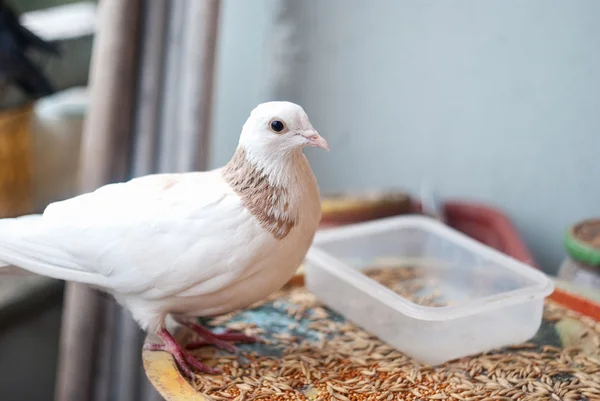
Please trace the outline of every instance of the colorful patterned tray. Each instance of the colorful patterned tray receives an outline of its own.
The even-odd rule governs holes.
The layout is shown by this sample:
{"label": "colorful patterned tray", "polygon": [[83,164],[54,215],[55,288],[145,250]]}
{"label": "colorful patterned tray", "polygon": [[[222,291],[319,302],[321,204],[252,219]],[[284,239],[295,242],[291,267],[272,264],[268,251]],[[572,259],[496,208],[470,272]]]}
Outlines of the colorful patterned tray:
{"label": "colorful patterned tray", "polygon": [[[547,301],[543,324],[532,342],[456,361],[434,368],[418,364],[320,305],[316,299],[305,290],[300,276],[294,282],[262,304],[234,315],[222,316],[207,323],[219,329],[228,328],[261,335],[266,343],[240,346],[241,357],[224,354],[209,346],[200,350],[197,355],[206,363],[219,366],[225,373],[219,376],[201,375],[191,384],[180,375],[170,355],[165,353],[143,351],[144,365],[149,379],[166,400],[290,400],[443,400],[600,400],[600,314],[593,317],[583,315],[569,308],[569,303],[580,306],[578,297],[559,289],[555,293],[559,303],[552,300]],[[183,342],[191,339],[189,331],[180,331],[179,336]]]}

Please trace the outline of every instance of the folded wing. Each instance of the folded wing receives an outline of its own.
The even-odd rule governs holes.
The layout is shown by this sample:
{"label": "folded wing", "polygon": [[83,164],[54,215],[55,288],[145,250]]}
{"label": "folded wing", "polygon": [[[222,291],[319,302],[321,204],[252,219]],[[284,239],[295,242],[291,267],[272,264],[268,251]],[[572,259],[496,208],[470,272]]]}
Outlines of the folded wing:
{"label": "folded wing", "polygon": [[[239,200],[222,179],[218,171],[201,173],[147,176],[124,183],[107,185],[93,192],[50,205],[43,214],[0,220],[0,270],[17,267],[37,274],[64,280],[80,282],[127,294],[150,294],[154,297],[168,296],[194,284],[191,279],[209,281],[223,274],[214,262],[225,256],[222,244],[231,236],[239,235],[246,218],[239,211]],[[206,253],[205,262],[191,268],[189,259],[191,248],[194,255]]]}

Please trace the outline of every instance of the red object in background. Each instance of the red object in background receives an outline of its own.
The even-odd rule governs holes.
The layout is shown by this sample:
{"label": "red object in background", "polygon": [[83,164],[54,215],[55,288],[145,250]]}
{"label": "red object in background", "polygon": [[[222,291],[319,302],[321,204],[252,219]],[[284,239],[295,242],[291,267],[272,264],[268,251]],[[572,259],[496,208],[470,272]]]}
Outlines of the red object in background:
{"label": "red object in background", "polygon": [[[461,201],[452,201],[444,203],[444,213],[447,224],[460,232],[537,269],[539,268],[532,255],[514,226],[508,217],[498,209],[478,203]],[[575,294],[556,288],[554,292],[550,295],[550,299],[572,310],[600,321],[600,305],[592,301]],[[388,217],[396,214],[390,210],[383,209],[369,213],[359,213],[355,211],[339,212],[334,216],[324,215],[321,227],[329,227],[373,219],[366,216]],[[407,213],[422,213],[420,202],[413,202]]]}
{"label": "red object in background", "polygon": [[[539,267],[516,229],[508,217],[497,209],[477,203],[460,201],[444,202],[444,213],[448,225],[470,237],[475,239],[520,261],[538,269]],[[404,208],[391,208],[387,206],[373,206],[373,210],[355,210],[338,211],[333,215],[324,214],[321,226],[323,228],[392,216],[400,214],[395,210],[404,210],[408,213],[422,214],[420,202],[413,201]]]}
{"label": "red object in background", "polygon": [[[537,269],[540,269],[522,238],[510,220],[507,215],[495,208],[472,202],[454,201],[444,202],[444,213],[447,220],[447,224],[453,228],[485,244]],[[414,206],[414,212],[421,213],[421,208],[417,202]]]}

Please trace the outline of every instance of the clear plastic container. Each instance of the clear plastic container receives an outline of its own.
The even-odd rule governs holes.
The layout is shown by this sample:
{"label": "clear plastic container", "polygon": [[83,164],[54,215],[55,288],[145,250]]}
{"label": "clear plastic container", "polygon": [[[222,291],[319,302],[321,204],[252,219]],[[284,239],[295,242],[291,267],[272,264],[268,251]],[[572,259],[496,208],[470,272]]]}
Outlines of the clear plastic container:
{"label": "clear plastic container", "polygon": [[[539,271],[474,240],[431,218],[419,216],[400,216],[324,230],[317,233],[305,261],[306,286],[326,305],[402,352],[423,363],[436,365],[455,359],[526,341],[533,337],[541,324],[544,298],[553,292],[554,286],[552,281]],[[400,295],[396,290],[381,284],[365,274],[366,270],[374,264],[405,277],[399,287],[411,289],[412,293]],[[418,303],[416,298],[428,299],[428,304]]]}

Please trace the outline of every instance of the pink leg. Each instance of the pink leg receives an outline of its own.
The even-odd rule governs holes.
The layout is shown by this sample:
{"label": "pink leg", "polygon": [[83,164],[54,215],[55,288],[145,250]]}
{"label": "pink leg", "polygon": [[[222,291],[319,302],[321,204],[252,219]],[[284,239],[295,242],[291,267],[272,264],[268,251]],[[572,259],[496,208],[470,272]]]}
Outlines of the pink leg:
{"label": "pink leg", "polygon": [[236,353],[237,351],[236,347],[228,343],[227,341],[247,343],[253,343],[258,341],[258,338],[247,336],[241,333],[234,333],[227,331],[222,334],[217,334],[213,333],[208,329],[203,326],[180,317],[175,317],[177,322],[191,329],[204,339],[203,340],[192,342],[186,346],[187,349],[192,349],[207,345],[212,345],[232,353]]}
{"label": "pink leg", "polygon": [[194,376],[190,366],[203,373],[214,374],[218,374],[222,372],[218,369],[212,368],[200,362],[179,345],[170,333],[163,327],[157,334],[160,337],[164,344],[145,344],[143,349],[154,351],[166,351],[173,355],[179,367],[186,376],[193,378]]}

